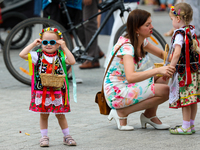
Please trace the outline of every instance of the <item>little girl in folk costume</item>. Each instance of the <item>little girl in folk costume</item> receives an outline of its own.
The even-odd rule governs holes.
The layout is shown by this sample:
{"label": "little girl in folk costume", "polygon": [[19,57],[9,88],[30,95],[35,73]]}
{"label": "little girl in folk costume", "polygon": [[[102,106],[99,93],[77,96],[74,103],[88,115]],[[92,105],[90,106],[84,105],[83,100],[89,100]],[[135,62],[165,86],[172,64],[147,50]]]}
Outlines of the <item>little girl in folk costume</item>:
{"label": "little girl in folk costume", "polygon": [[176,72],[173,77],[172,82],[170,86],[170,94],[169,96],[170,108],[182,108],[183,121],[182,126],[176,126],[175,128],[171,128],[170,131],[171,134],[190,134],[195,133],[194,122],[197,111],[197,104],[200,100],[200,78],[199,51],[199,43],[196,35],[194,26],[188,24],[192,21],[193,11],[190,5],[186,3],[179,3],[174,6],[172,6],[169,14],[171,18],[172,24],[175,29],[174,33],[172,37],[172,45],[171,51],[172,56],[170,65],[176,67]]}
{"label": "little girl in folk costume", "polygon": [[[30,106],[30,110],[34,112],[40,112],[40,126],[42,137],[40,140],[40,147],[49,146],[49,139],[47,135],[48,131],[48,118],[50,113],[54,113],[58,120],[60,126],[64,135],[64,144],[69,145],[76,145],[76,143],[69,134],[69,130],[67,121],[65,116],[65,112],[66,113],[70,112],[69,95],[66,83],[67,82],[63,83],[63,88],[49,87],[43,87],[41,83],[40,73],[52,73],[52,68],[53,58],[55,61],[55,74],[63,74],[64,71],[66,75],[66,64],[71,65],[75,65],[75,58],[66,46],[65,41],[62,40],[62,33],[58,29],[49,27],[42,30],[40,34],[40,39],[35,39],[35,41],[26,47],[21,51],[19,55],[24,59],[31,59],[34,66],[34,81],[32,81],[32,96]],[[38,49],[37,51],[31,51],[34,47],[39,45],[42,44],[42,49]],[[63,49],[59,51],[59,46]],[[67,56],[64,56],[64,52],[65,54]]]}

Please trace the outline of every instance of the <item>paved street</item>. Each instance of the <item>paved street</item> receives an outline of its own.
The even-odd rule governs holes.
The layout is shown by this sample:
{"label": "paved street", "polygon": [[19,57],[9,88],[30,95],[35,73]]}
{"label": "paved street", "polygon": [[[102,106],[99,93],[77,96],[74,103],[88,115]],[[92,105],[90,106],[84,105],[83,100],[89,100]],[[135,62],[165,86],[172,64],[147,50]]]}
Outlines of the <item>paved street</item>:
{"label": "paved street", "polygon": [[[196,133],[192,135],[171,135],[168,130],[155,130],[152,126],[148,125],[147,129],[141,129],[140,118],[142,111],[131,114],[128,118],[128,124],[134,126],[135,130],[133,131],[119,131],[114,120],[110,122],[108,121],[107,117],[99,114],[98,106],[94,101],[96,92],[100,90],[104,71],[103,65],[105,59],[101,59],[101,69],[83,70],[79,70],[78,65],[74,65],[76,77],[83,80],[83,84],[77,84],[77,97],[78,103],[73,102],[72,85],[70,82],[71,109],[71,113],[66,115],[68,121],[70,133],[77,143],[77,147],[70,147],[62,144],[63,139],[63,135],[57,121],[56,117],[52,114],[49,119],[49,130],[48,135],[50,139],[50,148],[39,148],[39,140],[41,137],[39,126],[39,114],[29,112],[30,95],[31,93],[30,87],[19,82],[11,76],[4,64],[2,51],[0,51],[0,150],[36,150],[40,149],[57,150],[69,149],[78,150],[120,150],[124,149],[129,150],[169,150],[194,150],[200,148],[200,142],[198,139],[200,136],[200,110],[197,114],[196,121]],[[182,123],[181,109],[168,109],[168,102],[167,102],[159,106],[157,115],[163,123],[169,124],[171,127]],[[156,14],[152,12],[153,6],[139,6],[139,8],[144,9],[152,13],[153,27],[162,34],[167,31],[172,27],[170,19],[167,12],[158,13]],[[106,54],[109,38],[109,36],[100,35],[98,40],[101,48]],[[170,37],[164,39],[170,44]],[[31,134],[27,136],[25,133]]]}

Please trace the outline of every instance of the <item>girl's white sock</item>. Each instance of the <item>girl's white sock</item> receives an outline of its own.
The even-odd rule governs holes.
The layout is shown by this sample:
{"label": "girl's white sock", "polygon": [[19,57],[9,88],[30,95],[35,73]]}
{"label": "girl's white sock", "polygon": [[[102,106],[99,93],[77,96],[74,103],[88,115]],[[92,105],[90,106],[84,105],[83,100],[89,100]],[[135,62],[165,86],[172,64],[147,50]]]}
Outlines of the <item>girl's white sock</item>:
{"label": "girl's white sock", "polygon": [[65,128],[67,129],[63,129],[62,131],[64,135],[65,136],[69,135],[69,128]]}
{"label": "girl's white sock", "polygon": [[190,126],[190,121],[185,121],[183,120],[182,128],[183,127],[185,129],[189,128]]}
{"label": "girl's white sock", "polygon": [[46,136],[47,138],[48,130],[49,129],[42,129],[40,130],[41,132],[42,137]]}

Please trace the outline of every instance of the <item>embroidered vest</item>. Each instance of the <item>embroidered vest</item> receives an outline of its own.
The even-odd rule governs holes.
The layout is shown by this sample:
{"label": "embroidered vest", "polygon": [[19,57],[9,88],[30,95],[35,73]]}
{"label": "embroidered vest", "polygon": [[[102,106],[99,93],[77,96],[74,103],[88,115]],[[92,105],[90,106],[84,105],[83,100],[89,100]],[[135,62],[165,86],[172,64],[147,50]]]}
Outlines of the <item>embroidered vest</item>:
{"label": "embroidered vest", "polygon": [[[43,64],[42,59],[44,59],[42,54],[43,54],[42,50],[40,49],[39,49],[36,51],[38,56],[38,60],[35,65],[34,68],[34,89],[37,90],[42,90],[43,88],[42,83],[41,85],[40,71],[39,71],[41,68],[41,73],[46,73],[47,69],[47,65],[49,65],[44,63]],[[55,61],[55,67],[56,65],[55,74],[63,74],[64,71],[63,70],[61,64],[62,66],[61,61],[61,56],[59,52],[58,53],[58,57]],[[66,86],[65,88],[65,84],[63,84],[63,87],[61,89],[65,90]],[[54,88],[55,90],[59,90],[61,88]],[[65,65],[64,67],[66,67]]]}
{"label": "embroidered vest", "polygon": [[[200,65],[198,61],[199,61],[199,55],[196,51],[192,50],[192,47],[193,43],[192,39],[195,39],[195,34],[192,38],[191,36],[187,34],[186,36],[188,37],[189,41],[189,48],[190,68],[191,72],[196,72],[199,68],[200,70]],[[186,70],[186,57],[185,46],[186,46],[185,42],[184,42],[182,46],[181,52],[178,62],[176,66],[176,69],[179,74],[184,74]],[[177,30],[172,38],[171,42],[173,46],[173,43],[174,45],[176,35],[181,34],[184,38],[185,41],[185,32],[184,30]],[[190,25],[190,29],[193,29],[194,27]]]}

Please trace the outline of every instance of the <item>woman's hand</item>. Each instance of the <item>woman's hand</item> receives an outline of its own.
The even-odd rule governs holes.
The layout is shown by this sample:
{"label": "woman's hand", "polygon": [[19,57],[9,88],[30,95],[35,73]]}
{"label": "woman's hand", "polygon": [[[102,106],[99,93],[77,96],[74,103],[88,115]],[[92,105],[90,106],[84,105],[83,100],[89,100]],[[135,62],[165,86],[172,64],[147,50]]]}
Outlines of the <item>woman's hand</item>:
{"label": "woman's hand", "polygon": [[174,66],[165,66],[158,68],[159,70],[159,74],[161,74],[167,77],[171,77],[173,75],[176,70]]}

